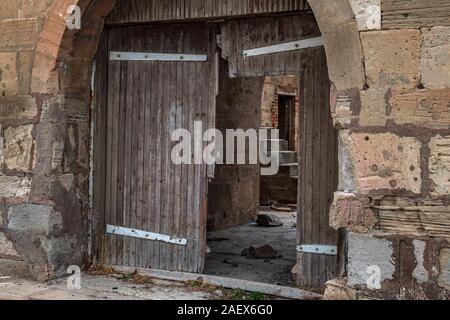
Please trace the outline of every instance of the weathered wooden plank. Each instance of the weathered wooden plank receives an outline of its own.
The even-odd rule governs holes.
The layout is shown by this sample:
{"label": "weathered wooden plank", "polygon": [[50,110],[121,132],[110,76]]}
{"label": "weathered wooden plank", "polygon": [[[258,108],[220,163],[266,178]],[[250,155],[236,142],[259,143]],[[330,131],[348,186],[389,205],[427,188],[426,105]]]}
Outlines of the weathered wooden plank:
{"label": "weathered wooden plank", "polygon": [[[124,225],[124,184],[125,178],[124,173],[125,137],[126,116],[127,108],[126,100],[127,78],[127,65],[123,63],[120,63],[120,90],[118,91],[120,95],[119,102],[119,106],[120,110],[119,115],[119,123],[118,128],[119,132],[118,151],[118,157],[119,155],[118,163],[117,186],[118,190],[117,199],[117,213],[116,223],[119,225]],[[123,241],[122,237],[117,237],[116,246],[116,255],[117,263],[123,264]],[[122,30],[117,28],[117,32],[122,36]]]}
{"label": "weathered wooden plank", "polygon": [[438,26],[445,26],[450,25],[450,2],[439,0],[382,0],[382,28],[420,28]]}
{"label": "weathered wooden plank", "polygon": [[94,99],[95,103],[94,108],[94,157],[94,177],[93,200],[93,214],[92,218],[93,230],[93,237],[92,250],[95,261],[93,263],[105,263],[104,241],[103,232],[106,224],[105,219],[106,212],[105,208],[106,192],[106,154],[107,136],[106,132],[107,128],[108,78],[108,63],[107,59],[109,34],[106,30],[102,35],[95,61],[96,63],[96,68],[94,88]]}
{"label": "weathered wooden plank", "polygon": [[252,0],[231,0],[227,1],[221,0],[206,0],[206,5],[204,0],[191,0],[187,1],[171,0],[158,1],[154,0],[119,0],[116,7],[107,20],[108,24],[119,23],[129,23],[186,20],[187,19],[204,19],[209,18],[232,17],[246,15],[250,15],[274,13],[290,11],[301,11],[310,10],[306,0],[267,0],[267,4],[263,4],[263,0],[256,1]]}
{"label": "weathered wooden plank", "polygon": [[[302,300],[317,299],[322,299],[322,296],[316,293],[296,288],[286,287],[237,279],[206,275],[202,275],[201,279],[203,283],[216,286],[233,289],[239,289],[250,292],[257,292],[273,296],[277,296],[292,299]],[[116,266],[112,266],[112,268],[119,272],[127,274],[132,274],[137,271],[141,275],[162,280],[188,282],[189,281],[196,281],[200,280],[198,274],[181,272],[174,272],[162,270],[146,269],[139,269],[127,267]]]}
{"label": "weathered wooden plank", "polygon": [[[299,187],[298,204],[299,212],[298,223],[299,227],[298,232],[299,244],[324,245],[338,246],[336,232],[331,229],[328,224],[329,214],[329,207],[331,203],[333,194],[337,187],[337,170],[336,133],[332,123],[329,102],[329,82],[324,48],[317,48],[308,50],[308,58],[304,60],[305,66],[300,82],[301,102],[299,164]],[[324,256],[307,253],[299,253],[298,260],[300,283],[304,287],[322,287],[336,272],[336,256]]]}
{"label": "weathered wooden plank", "polygon": [[[230,77],[242,77],[291,74],[298,74],[302,53],[307,52],[307,47],[321,45],[320,32],[313,15],[306,13],[301,13],[293,15],[284,15],[272,17],[254,18],[236,21],[229,21],[222,28],[222,46],[224,58],[228,58],[230,73]],[[285,51],[286,47],[295,51],[289,52]],[[267,68],[269,60],[271,63],[271,67]],[[242,58],[243,53],[247,53],[243,60]],[[296,43],[299,47],[299,49],[295,48]],[[300,49],[302,45],[305,49]]]}
{"label": "weathered wooden plank", "polygon": [[[138,80],[137,90],[138,98],[138,120],[137,131],[138,129],[137,138],[137,167],[136,171],[137,179],[136,181],[137,187],[136,221],[135,226],[140,229],[146,230],[144,227],[144,213],[143,211],[144,203],[144,137],[146,121],[145,120],[145,93],[146,89],[145,74],[145,69],[137,63],[134,64],[137,68],[138,76],[136,77]],[[141,239],[136,241],[136,265],[142,267],[144,263],[143,258],[143,254],[142,250],[144,241],[145,240]],[[135,44],[137,50],[142,50],[144,40],[142,37],[138,37]]]}

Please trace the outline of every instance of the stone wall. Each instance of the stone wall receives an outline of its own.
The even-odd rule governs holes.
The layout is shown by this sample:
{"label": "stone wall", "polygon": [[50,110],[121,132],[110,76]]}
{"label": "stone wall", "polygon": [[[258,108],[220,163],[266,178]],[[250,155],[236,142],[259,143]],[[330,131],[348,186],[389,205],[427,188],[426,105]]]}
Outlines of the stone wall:
{"label": "stone wall", "polygon": [[[330,76],[333,83],[332,107],[334,120],[340,131],[340,184],[330,221],[335,227],[348,229],[348,284],[367,294],[367,260],[381,268],[381,290],[369,292],[391,297],[417,297],[442,298],[449,294],[449,250],[450,188],[449,149],[450,43],[450,22],[440,16],[440,7],[448,8],[447,1],[437,0],[403,1],[381,0],[309,0],[324,38]],[[0,265],[15,268],[28,264],[36,277],[44,279],[63,273],[65,264],[74,263],[81,264],[86,251],[88,192],[88,153],[89,131],[88,113],[91,67],[104,19],[114,5],[114,1],[66,0],[0,0],[0,200]],[[82,29],[78,31],[65,29],[68,4],[79,4],[83,12]],[[374,252],[363,248],[376,248]]]}
{"label": "stone wall", "polygon": [[[263,91],[263,98],[261,108],[261,127],[272,128],[278,128],[278,110],[279,94],[295,95],[296,105],[295,103],[296,112],[295,110],[296,117],[298,120],[300,108],[299,85],[298,76],[290,75],[286,76],[269,76],[265,77]],[[295,135],[295,150],[298,150],[298,138],[299,134],[298,122],[296,122]]]}
{"label": "stone wall", "polygon": [[[98,37],[101,31],[103,10],[108,6],[107,1],[100,1],[86,10],[89,1],[78,2],[84,13],[83,25],[92,27],[77,32],[66,29],[67,7],[77,1],[25,0],[18,1],[0,0],[0,104],[0,274],[11,274],[30,275],[42,281],[66,273],[66,266],[74,264],[81,266],[87,262],[89,197],[88,189],[89,171],[89,135],[90,75],[93,56],[97,49]],[[81,41],[79,37],[83,32],[87,32]],[[64,88],[69,81],[71,88]],[[84,46],[77,46],[80,40]]]}
{"label": "stone wall", "polygon": [[[219,229],[242,225],[255,219],[259,208],[260,180],[260,165],[224,165],[216,165],[214,179],[209,183],[208,206],[208,230]],[[220,88],[217,102],[216,127],[224,133],[228,129],[259,129],[261,114],[261,106],[264,78],[230,79],[227,76],[228,65],[222,59],[222,66],[220,74]]]}
{"label": "stone wall", "polygon": [[[450,184],[450,169],[447,158],[450,123],[448,116],[450,109],[449,67],[450,27],[441,25],[433,18],[433,10],[427,12],[408,2],[403,2],[412,15],[397,15],[397,24],[393,23],[391,15],[386,25],[383,7],[392,6],[392,1],[368,0],[351,0],[345,6],[343,1],[310,1],[317,17],[325,39],[331,78],[333,82],[332,107],[335,124],[340,130],[340,183],[331,212],[331,225],[337,229],[344,228],[348,231],[347,274],[347,285],[357,290],[360,296],[376,296],[394,298],[448,298],[448,253],[450,233]],[[443,1],[423,1],[437,10]],[[377,282],[377,267],[381,271],[379,287],[371,285],[371,281]],[[339,23],[332,29],[328,27],[332,20]],[[342,60],[346,52],[348,61]]]}

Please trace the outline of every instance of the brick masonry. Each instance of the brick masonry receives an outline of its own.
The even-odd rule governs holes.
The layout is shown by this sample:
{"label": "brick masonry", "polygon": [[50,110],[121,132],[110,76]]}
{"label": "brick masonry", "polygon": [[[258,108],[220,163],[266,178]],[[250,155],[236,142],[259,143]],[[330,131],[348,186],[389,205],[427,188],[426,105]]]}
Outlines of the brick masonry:
{"label": "brick masonry", "polygon": [[[354,205],[338,205],[334,221],[339,226],[349,227],[358,234],[370,234],[385,226],[395,235],[376,234],[392,242],[392,258],[396,272],[392,278],[390,271],[382,287],[387,296],[399,296],[408,289],[411,277],[420,275],[416,285],[420,294],[426,297],[442,297],[442,288],[448,288],[448,241],[450,230],[446,225],[450,211],[450,172],[446,157],[450,132],[448,93],[450,84],[449,27],[447,20],[427,19],[425,11],[418,11],[418,22],[411,23],[411,17],[400,16],[387,22],[380,12],[386,0],[309,0],[324,37],[328,59],[330,78],[333,83],[332,108],[336,126],[340,131],[340,160],[341,174],[339,191],[363,200],[364,208],[372,210],[380,223],[373,225],[357,215],[367,214],[367,210],[354,210]],[[91,60],[94,56],[103,21],[114,5],[114,1],[79,1],[19,1],[1,0],[0,25],[0,133],[0,196],[3,219],[12,206],[27,204],[51,206],[62,217],[62,228],[52,235],[31,235],[27,238],[8,230],[4,222],[0,227],[6,252],[13,252],[9,242],[20,257],[28,262],[36,277],[43,280],[61,273],[68,261],[62,253],[73,250],[80,264],[87,244],[84,227],[88,197],[86,156],[89,130],[85,122],[72,123],[65,104],[72,104],[66,95],[88,102]],[[64,22],[67,4],[79,3],[84,14],[83,23],[90,26],[78,32],[66,31]],[[420,222],[439,236],[431,238],[420,228],[414,231],[405,227],[393,212],[404,212],[405,207],[414,212],[410,226]],[[358,274],[359,266],[371,253],[366,250],[354,255],[348,267],[349,274]],[[379,254],[384,266],[391,251],[390,246],[382,246],[385,250]],[[351,240],[354,249],[366,242],[354,236]],[[388,198],[391,205],[377,208],[377,204]],[[21,132],[20,139],[11,136],[14,130]],[[29,241],[39,244],[38,249],[26,245]],[[68,176],[73,177],[70,187],[66,184]],[[424,269],[428,271],[428,282],[424,277]]]}

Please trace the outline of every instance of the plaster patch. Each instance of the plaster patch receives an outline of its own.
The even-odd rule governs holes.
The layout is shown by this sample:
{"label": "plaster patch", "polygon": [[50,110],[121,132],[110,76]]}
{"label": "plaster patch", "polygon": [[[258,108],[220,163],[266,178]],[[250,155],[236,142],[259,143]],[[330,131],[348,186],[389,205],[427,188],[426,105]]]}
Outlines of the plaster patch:
{"label": "plaster patch", "polygon": [[358,27],[358,30],[362,31],[369,30],[377,30],[381,29],[381,0],[349,0],[356,19]]}
{"label": "plaster patch", "polygon": [[413,273],[414,278],[416,279],[419,284],[427,283],[429,279],[429,275],[427,270],[424,265],[424,257],[426,246],[426,242],[418,240],[414,240],[413,242],[415,258],[417,263],[416,267]]}
{"label": "plaster patch", "polygon": [[348,233],[348,281],[349,285],[353,286],[357,285],[362,286],[366,286],[369,280],[371,268],[376,267],[381,271],[380,278],[380,283],[386,280],[390,280],[394,278],[395,266],[392,260],[393,250],[392,244],[389,240],[385,239],[374,238],[372,235],[365,234]]}

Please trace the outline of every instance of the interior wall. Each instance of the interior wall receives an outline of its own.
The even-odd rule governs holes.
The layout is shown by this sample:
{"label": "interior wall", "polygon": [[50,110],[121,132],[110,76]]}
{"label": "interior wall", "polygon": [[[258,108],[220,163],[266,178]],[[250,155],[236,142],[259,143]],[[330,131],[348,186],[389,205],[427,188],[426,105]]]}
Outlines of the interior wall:
{"label": "interior wall", "polygon": [[[209,184],[208,207],[208,229],[220,229],[240,225],[248,222],[255,218],[259,207],[259,197],[260,169],[259,165],[227,165],[216,165],[214,180]],[[228,78],[228,66],[225,61],[221,59],[219,93],[217,100],[216,127],[224,133],[226,129],[259,129],[261,116],[261,101],[264,77],[232,79]]]}
{"label": "interior wall", "polygon": [[[288,75],[286,76],[267,76],[264,81],[263,98],[261,108],[261,127],[267,127],[274,128],[278,127],[278,111],[279,95],[290,95],[295,96],[295,119],[298,119],[300,108],[300,98],[298,93],[299,89],[299,77],[294,75]],[[299,131],[298,121],[296,121],[294,138],[295,140],[295,150],[298,150],[298,135]]]}

